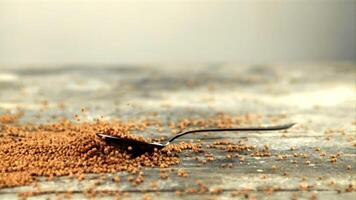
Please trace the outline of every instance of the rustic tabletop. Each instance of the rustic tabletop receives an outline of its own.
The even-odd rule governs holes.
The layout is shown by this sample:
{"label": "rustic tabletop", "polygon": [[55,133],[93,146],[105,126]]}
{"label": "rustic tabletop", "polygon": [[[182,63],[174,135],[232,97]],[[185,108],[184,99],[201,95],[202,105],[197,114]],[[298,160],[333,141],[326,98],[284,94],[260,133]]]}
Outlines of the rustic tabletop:
{"label": "rustic tabletop", "polygon": [[[81,119],[89,121],[100,116],[109,119],[114,117],[124,120],[142,118],[148,116],[154,117],[164,122],[178,120],[188,117],[198,117],[202,118],[222,113],[234,116],[239,115],[264,116],[263,124],[273,123],[273,116],[277,117],[280,123],[289,122],[298,122],[296,126],[287,132],[249,133],[229,133],[209,134],[202,137],[197,134],[188,136],[182,141],[199,140],[205,145],[221,139],[228,139],[232,141],[242,141],[260,148],[269,147],[270,156],[245,156],[244,160],[226,157],[226,153],[215,149],[208,150],[215,159],[205,164],[196,161],[195,157],[204,159],[204,155],[198,155],[188,150],[180,154],[181,163],[166,169],[175,172],[179,169],[184,169],[189,175],[185,177],[179,177],[170,172],[167,179],[160,179],[160,168],[144,169],[145,182],[135,187],[127,179],[127,174],[123,172],[112,174],[89,174],[86,179],[81,181],[64,177],[56,178],[52,180],[40,179],[38,187],[44,192],[29,198],[68,198],[67,192],[71,191],[70,199],[79,199],[88,197],[88,188],[95,186],[97,191],[120,191],[122,199],[152,198],[157,199],[229,199],[233,198],[282,199],[354,199],[356,183],[355,82],[355,65],[348,63],[325,63],[320,64],[286,65],[261,65],[249,66],[228,64],[194,65],[177,64],[137,66],[87,66],[8,68],[0,68],[0,114],[6,111],[15,112],[18,108],[25,111],[21,122],[45,123],[53,121],[56,116],[66,117],[70,119],[85,106],[88,113]],[[0,199],[18,198],[21,192],[36,191],[35,187],[31,185],[18,187],[0,189]],[[153,129],[138,134],[154,137],[158,134],[171,136],[172,132],[166,132],[163,126],[163,131],[159,133]],[[112,199],[116,197],[108,192],[104,192],[96,198]],[[116,183],[109,177],[122,176],[120,183]],[[203,182],[206,188],[205,192],[196,192]],[[59,107],[63,104],[65,109]]]}

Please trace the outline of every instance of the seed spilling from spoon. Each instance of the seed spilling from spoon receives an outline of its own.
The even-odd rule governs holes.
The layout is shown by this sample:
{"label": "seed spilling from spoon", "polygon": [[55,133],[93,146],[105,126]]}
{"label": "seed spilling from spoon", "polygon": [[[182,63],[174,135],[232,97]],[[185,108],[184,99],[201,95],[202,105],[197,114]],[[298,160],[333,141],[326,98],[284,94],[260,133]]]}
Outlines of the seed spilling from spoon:
{"label": "seed spilling from spoon", "polygon": [[257,132],[266,131],[275,131],[288,129],[296,123],[290,123],[286,124],[274,126],[256,127],[234,128],[226,128],[204,129],[200,129],[183,132],[176,135],[170,139],[165,143],[149,142],[132,138],[114,136],[103,133],[98,132],[96,135],[109,144],[117,147],[121,149],[126,150],[131,153],[134,157],[139,156],[147,152],[152,152],[156,150],[159,150],[167,146],[176,139],[185,135],[193,133],[204,132],[223,132],[242,131],[246,132],[259,131]]}

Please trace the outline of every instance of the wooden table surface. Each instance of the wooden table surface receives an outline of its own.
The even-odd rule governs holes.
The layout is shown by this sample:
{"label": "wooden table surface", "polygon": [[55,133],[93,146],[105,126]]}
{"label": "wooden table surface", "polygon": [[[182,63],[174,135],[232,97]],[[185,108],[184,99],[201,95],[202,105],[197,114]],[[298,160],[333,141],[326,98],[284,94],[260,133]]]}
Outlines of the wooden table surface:
{"label": "wooden table surface", "polygon": [[[63,177],[48,181],[42,179],[38,186],[47,193],[30,198],[65,198],[65,191],[72,191],[71,199],[85,198],[89,188],[96,186],[96,190],[120,191],[123,199],[151,198],[156,199],[229,199],[233,198],[286,199],[355,199],[356,177],[355,86],[355,65],[348,63],[325,63],[323,64],[277,65],[257,65],[251,66],[228,64],[203,64],[189,65],[181,64],[126,66],[87,66],[8,68],[0,67],[0,114],[8,110],[13,112],[19,107],[26,112],[20,121],[27,122],[44,123],[53,121],[53,115],[71,118],[83,107],[87,108],[89,114],[84,117],[88,121],[102,115],[108,119],[115,117],[125,120],[154,116],[163,122],[174,121],[188,117],[207,117],[222,112],[232,115],[243,115],[247,113],[276,116],[280,115],[287,116],[280,122],[298,122],[297,126],[286,133],[279,132],[259,133],[226,133],[212,134],[202,138],[197,135],[188,136],[181,140],[201,139],[202,144],[209,144],[219,139],[228,139],[234,141],[244,140],[247,144],[262,147],[268,145],[272,155],[268,157],[256,157],[246,156],[243,163],[237,158],[230,159],[225,157],[225,152],[209,149],[216,159],[203,165],[191,157],[205,157],[186,150],[180,154],[181,164],[167,168],[173,170],[184,169],[189,173],[189,177],[179,177],[170,172],[168,179],[159,179],[160,169],[144,169],[145,181],[136,187],[127,182],[127,173],[105,174],[91,174],[83,181]],[[18,192],[35,191],[33,186],[0,189],[0,199],[18,198]],[[209,192],[199,193],[190,193],[191,188],[198,188],[197,180],[203,181]],[[155,129],[145,131],[144,135],[156,137]],[[292,157],[293,153],[306,153],[308,158]],[[120,183],[112,182],[110,176],[122,176]],[[341,154],[335,163],[330,162],[330,155]],[[112,199],[116,196],[102,194],[96,198]],[[290,155],[286,160],[279,160],[277,155]],[[65,103],[65,110],[57,108],[59,103]],[[44,101],[48,102],[48,109],[42,110]],[[233,163],[231,168],[220,166],[224,164]],[[332,131],[328,134],[327,129],[342,130],[345,132]],[[172,135],[163,131],[160,135]],[[181,195],[177,195],[176,191],[184,191]],[[157,183],[157,187],[152,187],[152,182]],[[327,156],[319,156],[323,151]],[[271,123],[265,119],[264,124]]]}

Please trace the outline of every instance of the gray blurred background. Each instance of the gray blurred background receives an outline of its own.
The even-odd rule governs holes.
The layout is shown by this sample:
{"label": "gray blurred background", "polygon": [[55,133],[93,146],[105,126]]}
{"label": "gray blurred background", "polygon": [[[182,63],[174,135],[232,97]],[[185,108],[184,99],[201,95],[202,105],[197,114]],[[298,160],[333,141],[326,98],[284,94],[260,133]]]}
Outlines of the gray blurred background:
{"label": "gray blurred background", "polygon": [[355,0],[210,0],[200,1],[194,0],[186,1],[182,0],[130,1],[107,1],[49,0],[45,1],[33,0],[20,1],[16,0],[0,0],[0,66],[59,65],[81,64],[154,63],[199,62],[209,63],[214,62],[227,62],[253,64],[291,63],[340,61],[355,62]]}

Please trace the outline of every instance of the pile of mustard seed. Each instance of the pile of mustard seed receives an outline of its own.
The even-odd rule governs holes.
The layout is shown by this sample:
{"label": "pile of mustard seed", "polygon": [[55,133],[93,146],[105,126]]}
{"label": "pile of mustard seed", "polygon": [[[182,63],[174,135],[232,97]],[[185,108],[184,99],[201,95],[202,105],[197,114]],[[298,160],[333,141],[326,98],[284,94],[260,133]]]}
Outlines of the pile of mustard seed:
{"label": "pile of mustard seed", "polygon": [[1,125],[0,144],[0,188],[17,186],[29,184],[35,181],[37,176],[44,176],[50,179],[59,176],[79,176],[85,173],[112,173],[121,171],[125,171],[135,173],[143,167],[165,167],[179,163],[179,158],[170,152],[194,148],[194,144],[179,143],[166,150],[159,151],[133,158],[125,152],[119,149],[106,144],[95,135],[96,132],[108,132],[112,135],[124,137],[130,137],[139,140],[144,140],[144,138],[131,134],[130,131],[140,128],[140,124],[114,122],[75,123],[64,120],[61,122],[52,124],[30,125]]}

